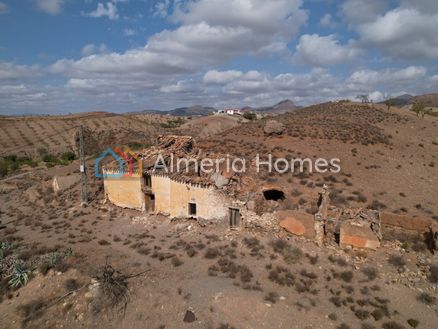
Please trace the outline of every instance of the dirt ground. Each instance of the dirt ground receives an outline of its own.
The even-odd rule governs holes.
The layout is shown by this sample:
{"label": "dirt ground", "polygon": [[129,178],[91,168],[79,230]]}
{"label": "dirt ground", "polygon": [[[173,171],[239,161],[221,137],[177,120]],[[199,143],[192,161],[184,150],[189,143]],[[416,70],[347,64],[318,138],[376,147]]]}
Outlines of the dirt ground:
{"label": "dirt ground", "polygon": [[[385,242],[377,252],[343,249],[334,244],[320,249],[311,241],[281,232],[276,234],[269,231],[244,229],[237,231],[214,225],[202,227],[194,220],[170,221],[167,217],[151,215],[103,204],[102,181],[89,177],[89,206],[80,207],[79,182],[55,195],[51,186],[55,175],[78,175],[78,162],[65,166],[29,168],[0,181],[0,218],[6,228],[0,230],[0,328],[266,328],[384,328],[436,328],[438,317],[438,255],[433,255],[418,241]],[[422,119],[395,108],[388,114],[382,109],[362,110],[356,107],[334,107],[330,104],[277,117],[287,128],[282,136],[264,136],[263,131],[264,120],[242,124],[227,131],[226,137],[218,136],[200,141],[200,147],[216,152],[222,149],[250,158],[257,152],[271,152],[276,156],[341,157],[343,171],[338,175],[262,175],[260,181],[281,186],[288,194],[276,209],[300,209],[312,213],[318,189],[325,182],[333,192],[331,201],[338,206],[370,207],[416,216],[437,217],[437,118]],[[10,281],[24,268],[29,278],[27,285],[10,288]],[[90,173],[95,172],[91,160],[87,166]],[[325,124],[334,119],[339,125]]]}
{"label": "dirt ground", "polygon": [[[31,261],[54,253],[72,249],[62,261],[63,266],[56,266],[43,274],[40,266],[34,269],[28,284],[15,290],[2,291],[0,328],[288,328],[409,328],[408,320],[418,320],[420,328],[434,328],[438,317],[436,301],[438,286],[429,281],[429,265],[437,261],[437,257],[427,252],[404,251],[398,243],[389,243],[377,252],[341,250],[335,245],[320,249],[310,241],[281,233],[277,236],[267,232],[255,231],[233,231],[215,226],[200,227],[197,222],[188,220],[172,221],[165,217],[148,215],[103,204],[99,192],[99,182],[89,193],[96,196],[87,208],[78,206],[78,185],[58,197],[45,190],[40,199],[29,201],[24,184],[49,186],[51,171],[32,178],[12,180],[21,189],[0,195],[3,213],[2,222],[19,219],[2,232],[0,241],[11,241],[15,246],[11,254]],[[134,276],[127,280],[128,293],[115,305],[107,304],[95,279],[106,263],[127,276]],[[51,168],[60,174],[73,169],[67,167]],[[35,207],[34,202],[43,202],[44,207]],[[401,261],[387,261],[401,255]],[[19,206],[15,201],[16,197],[23,201]],[[429,297],[420,297],[423,291]]]}

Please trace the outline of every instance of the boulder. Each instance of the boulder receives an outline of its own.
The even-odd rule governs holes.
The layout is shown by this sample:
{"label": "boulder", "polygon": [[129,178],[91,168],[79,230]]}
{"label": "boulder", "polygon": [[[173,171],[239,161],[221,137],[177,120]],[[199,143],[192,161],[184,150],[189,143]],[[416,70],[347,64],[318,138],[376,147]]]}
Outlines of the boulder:
{"label": "boulder", "polygon": [[212,173],[211,179],[214,183],[217,188],[220,188],[227,185],[229,183],[230,179],[224,176],[217,172],[216,171],[213,175]]}
{"label": "boulder", "polygon": [[380,241],[375,233],[371,229],[370,225],[363,225],[363,226],[350,223],[351,222],[342,222],[340,229],[340,245],[342,248],[348,246],[359,248],[363,248],[377,250],[380,246]]}
{"label": "boulder", "polygon": [[264,130],[265,134],[270,135],[281,135],[285,130],[285,126],[281,123],[277,121],[273,120],[269,120],[266,124],[264,128]]}
{"label": "boulder", "polygon": [[306,212],[295,211],[289,210],[283,211],[278,211],[274,214],[279,221],[279,225],[287,231],[295,235],[302,236],[309,238],[314,238],[315,234],[314,227],[314,217]]}
{"label": "boulder", "polygon": [[55,176],[52,183],[53,190],[55,193],[59,193],[71,187],[80,181],[80,176],[78,175],[71,175],[67,176]]}

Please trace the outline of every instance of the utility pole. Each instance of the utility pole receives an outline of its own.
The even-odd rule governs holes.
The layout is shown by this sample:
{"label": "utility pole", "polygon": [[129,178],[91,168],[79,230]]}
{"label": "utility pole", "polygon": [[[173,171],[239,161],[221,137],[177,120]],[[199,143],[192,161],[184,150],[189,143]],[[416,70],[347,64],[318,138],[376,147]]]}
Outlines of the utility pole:
{"label": "utility pole", "polygon": [[87,204],[88,202],[87,185],[86,166],[85,162],[84,145],[83,126],[80,126],[80,136],[79,154],[80,164],[81,186],[82,204]]}

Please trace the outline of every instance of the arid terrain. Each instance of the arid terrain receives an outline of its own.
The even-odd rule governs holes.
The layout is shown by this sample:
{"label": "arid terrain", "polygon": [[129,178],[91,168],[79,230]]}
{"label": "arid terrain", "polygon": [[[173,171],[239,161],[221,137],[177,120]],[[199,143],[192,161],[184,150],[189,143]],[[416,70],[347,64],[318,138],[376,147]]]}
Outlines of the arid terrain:
{"label": "arid terrain", "polygon": [[[94,152],[88,152],[89,204],[81,207],[78,159],[48,167],[44,160],[33,167],[24,165],[0,179],[0,208],[1,224],[7,226],[0,230],[1,253],[0,258],[0,328],[316,328],[362,329],[435,328],[438,318],[438,258],[428,250],[421,236],[384,235],[381,248],[376,251],[340,247],[334,242],[320,248],[311,240],[264,226],[237,230],[184,218],[172,220],[163,215],[154,215],[118,207],[104,201],[103,182],[94,176]],[[331,204],[338,207],[360,207],[391,212],[417,218],[428,217],[438,221],[438,118],[430,116],[420,119],[412,112],[393,107],[388,111],[385,106],[342,102],[321,104],[254,121],[216,116],[181,118],[148,114],[114,116],[106,114],[94,114],[65,117],[1,117],[0,122],[0,142],[4,155],[19,154],[37,156],[41,147],[54,154],[76,149],[75,136],[78,124],[85,126],[87,134],[98,146],[137,143],[140,148],[153,144],[159,134],[194,135],[200,148],[206,151],[244,157],[250,162],[256,154],[290,158],[340,158],[341,173],[276,174],[267,172],[253,173],[254,186],[274,185],[285,192],[285,198],[277,203],[260,202],[258,211],[295,210],[316,214],[319,189],[326,183],[331,191]],[[53,178],[59,175],[77,177],[72,185],[55,194],[52,187]],[[266,134],[266,125],[272,119],[284,125],[280,134]]]}

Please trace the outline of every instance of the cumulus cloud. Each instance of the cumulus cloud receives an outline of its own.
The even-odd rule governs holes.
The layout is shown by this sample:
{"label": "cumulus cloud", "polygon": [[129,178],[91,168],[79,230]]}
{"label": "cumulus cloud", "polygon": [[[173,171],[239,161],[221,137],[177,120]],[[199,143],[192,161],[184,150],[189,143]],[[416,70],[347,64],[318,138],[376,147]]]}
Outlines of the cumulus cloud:
{"label": "cumulus cloud", "polygon": [[234,70],[223,71],[211,70],[207,72],[206,72],[203,78],[203,82],[209,84],[223,84],[231,81],[238,78],[242,75],[242,72]]}
{"label": "cumulus cloud", "polygon": [[331,14],[328,13],[321,17],[320,22],[319,21],[320,26],[327,28],[333,28],[337,25],[336,24],[333,20],[333,18]]}
{"label": "cumulus cloud", "polygon": [[50,15],[55,15],[59,14],[62,10],[63,5],[65,4],[65,0],[36,0],[36,4],[39,9]]}
{"label": "cumulus cloud", "polygon": [[129,50],[123,53],[115,53],[89,56],[76,61],[64,59],[58,61],[51,67],[52,71],[65,74],[77,78],[108,78],[112,76],[116,78],[122,73],[131,77],[140,75],[144,78],[158,75],[177,76],[183,74],[200,72],[209,67],[226,62],[232,58],[243,54],[248,55],[279,51],[286,49],[285,44],[294,36],[298,29],[307,19],[307,13],[300,9],[302,0],[280,0],[267,2],[259,0],[231,0],[227,3],[216,0],[200,0],[179,5],[172,16],[174,20],[183,24],[174,30],[164,30],[150,37],[147,43],[144,47]]}
{"label": "cumulus cloud", "polygon": [[159,91],[165,93],[185,93],[194,91],[199,90],[199,87],[194,84],[193,81],[189,80],[181,80],[174,84],[166,85],[160,87]]}
{"label": "cumulus cloud", "polygon": [[105,4],[106,3],[101,3],[99,2],[96,9],[95,10],[88,13],[83,13],[83,15],[96,18],[105,17],[107,17],[112,20],[116,20],[119,18],[118,9],[116,3],[118,2],[114,1],[110,1]]}
{"label": "cumulus cloud", "polygon": [[105,43],[101,43],[100,45],[90,44],[85,45],[82,49],[80,53],[84,56],[89,56],[93,54],[100,53],[107,53],[108,51],[108,49]]}
{"label": "cumulus cloud", "polygon": [[40,70],[38,66],[34,65],[33,66],[23,65],[18,65],[14,63],[10,62],[4,62],[0,61],[0,80],[11,80],[21,78],[29,78],[37,76],[40,74]]}
{"label": "cumulus cloud", "polygon": [[368,22],[373,20],[380,15],[385,12],[388,6],[388,0],[369,0],[365,1],[361,0],[345,0],[341,6],[341,12],[348,23],[355,25],[358,24]]}
{"label": "cumulus cloud", "polygon": [[352,73],[345,83],[348,89],[363,93],[367,93],[371,90],[378,89],[382,89],[391,92],[396,92],[410,88],[421,86],[426,87],[424,76],[425,78],[427,71],[425,67],[419,66],[411,66],[401,69],[368,70],[362,70]]}
{"label": "cumulus cloud", "polygon": [[334,35],[320,36],[317,34],[306,34],[301,36],[298,44],[296,47],[296,51],[295,58],[299,61],[303,63],[315,66],[327,66],[344,63],[353,59],[359,55],[359,50],[351,45],[341,45]]}
{"label": "cumulus cloud", "polygon": [[368,45],[379,49],[388,54],[402,58],[419,59],[423,58],[438,59],[438,36],[435,29],[438,25],[438,14],[423,13],[414,8],[408,8],[402,9],[398,8],[388,12],[372,21],[362,25],[358,29],[364,42]]}

